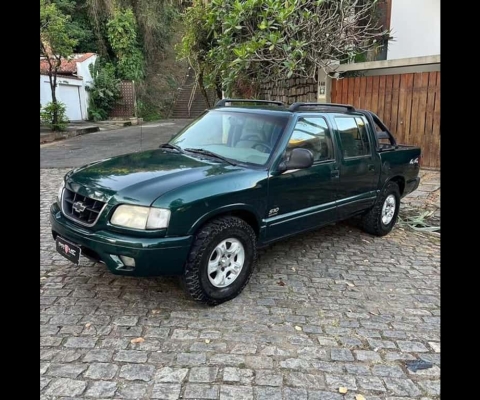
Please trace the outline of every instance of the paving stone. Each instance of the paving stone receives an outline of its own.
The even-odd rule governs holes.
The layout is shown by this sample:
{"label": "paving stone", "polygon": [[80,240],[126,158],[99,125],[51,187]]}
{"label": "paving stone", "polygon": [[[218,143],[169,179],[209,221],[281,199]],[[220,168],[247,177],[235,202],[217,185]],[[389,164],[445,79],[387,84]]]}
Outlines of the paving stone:
{"label": "paving stone", "polygon": [[285,387],[284,389],[283,387],[283,399],[286,400],[302,400],[307,399],[307,391],[306,389]]}
{"label": "paving stone", "polygon": [[286,385],[297,387],[301,387],[315,389],[325,389],[325,378],[321,375],[316,375],[298,372],[289,372],[284,375],[285,381],[284,381]]}
{"label": "paving stone", "polygon": [[136,380],[149,381],[152,379],[155,369],[153,365],[129,364],[127,365],[122,365],[119,376],[120,378],[124,378],[128,380]]}
{"label": "paving stone", "polygon": [[372,374],[377,376],[402,378],[406,376],[402,369],[398,366],[394,365],[375,365],[372,369]]}
{"label": "paving stone", "polygon": [[205,353],[181,353],[177,355],[177,363],[182,366],[195,366],[202,365],[206,363],[206,357]]}
{"label": "paving stone", "polygon": [[354,361],[354,358],[351,351],[347,349],[336,348],[332,348],[334,349],[331,349],[331,359],[337,361]]}
{"label": "paving stone", "polygon": [[216,379],[218,371],[218,367],[195,367],[191,368],[188,380],[191,382],[214,382]]}
{"label": "paving stone", "polygon": [[85,374],[85,377],[92,379],[112,379],[115,375],[119,367],[115,364],[107,363],[93,363],[89,365],[88,369]]}
{"label": "paving stone", "polygon": [[182,383],[185,378],[189,370],[186,368],[179,368],[165,367],[160,369],[156,372],[155,379],[156,382],[163,382]]}
{"label": "paving stone", "polygon": [[185,389],[185,393],[183,397],[187,399],[217,399],[219,396],[219,385],[197,384],[187,384]]}
{"label": "paving stone", "polygon": [[416,352],[414,353],[421,352],[428,352],[428,350],[425,345],[419,342],[407,341],[399,341],[401,340],[397,341],[397,344],[402,352]]}
{"label": "paving stone", "polygon": [[134,383],[126,381],[122,381],[119,385],[117,392],[117,396],[124,399],[140,399],[145,398],[148,389],[148,385],[144,383]]}
{"label": "paving stone", "polygon": [[281,373],[276,373],[275,370],[257,370],[255,373],[255,384],[261,386],[282,386],[283,381],[283,377]]}
{"label": "paving stone", "polygon": [[254,391],[255,399],[258,400],[277,400],[282,398],[282,392],[281,388],[271,387],[254,387]]}
{"label": "paving stone", "polygon": [[376,352],[372,351],[360,350],[354,350],[354,353],[358,361],[374,362],[381,361],[381,359],[380,355]]}
{"label": "paving stone", "polygon": [[373,376],[356,376],[356,381],[358,385],[360,390],[365,390],[382,391],[382,392],[386,391],[385,387],[381,379],[377,377]]}
{"label": "paving stone", "polygon": [[252,382],[254,375],[251,369],[231,367],[225,367],[223,374],[223,382],[231,382],[245,384],[249,384]]}
{"label": "paving stone", "polygon": [[156,399],[171,400],[175,400],[180,398],[181,385],[172,383],[156,383],[153,387],[151,398]]}
{"label": "paving stone", "polygon": [[85,394],[87,397],[102,398],[108,398],[114,396],[117,389],[117,383],[108,381],[96,381],[91,384]]}
{"label": "paving stone", "polygon": [[420,395],[421,393],[420,391],[410,379],[388,378],[384,378],[384,382],[388,391],[389,389],[394,395],[414,397]]}
{"label": "paving stone", "polygon": [[147,360],[148,356],[148,352],[144,351],[128,350],[121,350],[119,351],[118,351],[114,358],[115,361],[131,363],[145,363]]}
{"label": "paving stone", "polygon": [[222,385],[220,389],[220,400],[253,400],[253,388],[249,386],[240,386]]}
{"label": "paving stone", "polygon": [[51,376],[57,377],[76,378],[83,372],[87,369],[87,365],[77,364],[52,364],[48,367],[48,375]]}
{"label": "paving stone", "polygon": [[332,389],[338,388],[341,387],[345,387],[350,390],[356,390],[357,388],[356,382],[354,377],[353,376],[345,375],[336,375],[326,374],[325,377],[327,386]]}
{"label": "paving stone", "polygon": [[61,378],[57,379],[53,379],[50,383],[48,387],[45,392],[45,396],[60,396],[71,397],[80,396],[84,391],[87,385],[87,383],[83,381],[66,378]]}

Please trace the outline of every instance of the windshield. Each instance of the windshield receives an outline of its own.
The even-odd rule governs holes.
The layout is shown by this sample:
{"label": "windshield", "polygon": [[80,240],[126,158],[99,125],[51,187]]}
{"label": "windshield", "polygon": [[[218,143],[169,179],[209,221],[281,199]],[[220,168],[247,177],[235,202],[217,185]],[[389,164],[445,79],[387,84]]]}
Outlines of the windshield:
{"label": "windshield", "polygon": [[288,120],[288,116],[269,115],[253,113],[240,112],[210,111],[192,123],[172,139],[169,143],[180,147],[187,152],[191,149],[202,149],[220,156],[232,161],[264,166],[268,161],[273,150],[285,127]]}

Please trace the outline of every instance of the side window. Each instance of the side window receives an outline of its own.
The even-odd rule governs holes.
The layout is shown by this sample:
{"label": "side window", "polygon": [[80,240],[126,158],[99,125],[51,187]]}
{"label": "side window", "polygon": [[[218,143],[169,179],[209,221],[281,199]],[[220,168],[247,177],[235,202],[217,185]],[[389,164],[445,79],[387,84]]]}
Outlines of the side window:
{"label": "side window", "polygon": [[368,133],[363,119],[358,117],[336,117],[335,119],[338,129],[340,138],[342,145],[344,158],[354,157],[368,155],[370,154],[370,147],[368,137]]}
{"label": "side window", "polygon": [[306,148],[312,152],[314,156],[314,161],[321,161],[333,159],[333,146],[330,132],[327,124],[324,118],[320,117],[301,117],[297,122],[291,136],[286,151],[288,157],[293,148]]}

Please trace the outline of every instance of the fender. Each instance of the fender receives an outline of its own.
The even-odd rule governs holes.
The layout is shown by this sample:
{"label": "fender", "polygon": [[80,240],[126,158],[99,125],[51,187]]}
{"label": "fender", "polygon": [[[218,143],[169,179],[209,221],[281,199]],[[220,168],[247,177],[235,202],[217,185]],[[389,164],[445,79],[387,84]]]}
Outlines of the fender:
{"label": "fender", "polygon": [[236,211],[246,211],[254,215],[260,231],[264,229],[265,224],[258,214],[256,210],[251,205],[243,203],[237,203],[228,205],[212,210],[205,214],[192,224],[191,228],[188,232],[188,235],[193,235],[197,229],[207,221],[218,215],[225,214],[229,212]]}

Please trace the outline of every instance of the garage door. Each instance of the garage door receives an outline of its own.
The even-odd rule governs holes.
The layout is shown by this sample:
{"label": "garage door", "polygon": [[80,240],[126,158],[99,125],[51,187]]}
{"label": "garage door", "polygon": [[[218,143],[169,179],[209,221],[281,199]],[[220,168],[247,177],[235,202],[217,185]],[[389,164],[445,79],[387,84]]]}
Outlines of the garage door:
{"label": "garage door", "polygon": [[67,118],[72,121],[82,120],[82,116],[81,109],[79,91],[79,87],[77,86],[64,85],[60,84],[58,87],[58,92],[57,94],[60,101],[66,105],[66,110]]}

